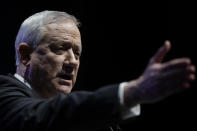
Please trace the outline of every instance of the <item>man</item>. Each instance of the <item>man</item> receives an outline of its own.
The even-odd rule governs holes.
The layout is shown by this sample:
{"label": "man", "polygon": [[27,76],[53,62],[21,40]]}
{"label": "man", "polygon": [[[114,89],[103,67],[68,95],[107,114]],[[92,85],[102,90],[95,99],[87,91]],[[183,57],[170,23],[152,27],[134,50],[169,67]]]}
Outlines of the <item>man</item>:
{"label": "man", "polygon": [[3,130],[53,130],[64,130],[68,131],[79,130],[97,130],[107,128],[112,129],[110,125],[115,125],[123,120],[139,114],[139,104],[150,103],[163,99],[169,95],[189,87],[190,81],[195,80],[195,68],[188,58],[183,58],[175,59],[165,63],[161,63],[163,58],[170,48],[170,43],[167,41],[151,59],[144,73],[137,79],[115,85],[111,85],[101,88],[94,92],[78,91],[70,93],[75,83],[80,62],[80,56],[82,51],[81,38],[78,26],[78,22],[75,17],[64,12],[52,11],[43,11],[32,16],[26,19],[21,26],[15,42],[16,56],[16,64],[17,68],[15,76],[1,76],[0,79],[0,129]]}

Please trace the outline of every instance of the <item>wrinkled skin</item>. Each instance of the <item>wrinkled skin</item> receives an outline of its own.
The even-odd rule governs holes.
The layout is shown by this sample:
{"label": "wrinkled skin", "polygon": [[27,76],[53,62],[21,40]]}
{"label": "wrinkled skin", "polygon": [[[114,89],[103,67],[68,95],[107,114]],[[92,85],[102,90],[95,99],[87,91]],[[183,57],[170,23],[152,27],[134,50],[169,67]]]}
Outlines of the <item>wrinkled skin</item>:
{"label": "wrinkled skin", "polygon": [[35,90],[43,97],[48,98],[56,95],[59,93],[70,93],[75,83],[80,62],[80,57],[82,49],[80,33],[78,29],[74,23],[66,21],[67,22],[62,22],[50,24],[46,26],[45,34],[39,45],[31,55],[30,64],[25,77],[30,83]]}
{"label": "wrinkled skin", "polygon": [[150,103],[158,101],[165,98],[170,95],[174,93],[178,92],[190,86],[190,82],[194,80],[195,78],[195,66],[191,64],[191,62],[189,58],[180,58],[176,59],[163,63],[162,62],[163,58],[169,50],[170,48],[170,43],[167,41],[164,46],[160,48],[156,54],[152,57],[147,67],[144,72],[138,79],[128,82],[126,86],[124,91],[125,93],[125,104],[128,106],[132,106],[139,103]]}
{"label": "wrinkled skin", "polygon": [[[21,57],[23,63],[27,68],[25,76],[25,79],[28,80],[31,85],[42,97],[47,98],[57,95],[59,93],[70,93],[75,83],[79,66],[81,50],[82,50],[81,43],[80,33],[76,25],[71,22],[63,22],[47,25],[45,34],[41,42],[37,48],[31,54],[30,61],[25,62],[27,57]],[[137,104],[147,103],[151,103],[165,98],[170,95],[177,92],[189,87],[191,81],[195,80],[195,66],[191,64],[190,58],[180,58],[176,59],[163,63],[162,62],[164,57],[170,48],[170,43],[166,42],[151,59],[147,67],[142,75],[138,79],[127,82],[124,87],[124,102],[126,106],[131,107]]]}

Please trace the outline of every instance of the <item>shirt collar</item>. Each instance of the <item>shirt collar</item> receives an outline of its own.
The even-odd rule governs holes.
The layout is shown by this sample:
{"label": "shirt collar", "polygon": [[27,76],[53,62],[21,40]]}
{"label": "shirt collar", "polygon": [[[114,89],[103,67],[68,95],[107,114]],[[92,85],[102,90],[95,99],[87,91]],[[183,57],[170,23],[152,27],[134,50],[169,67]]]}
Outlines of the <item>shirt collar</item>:
{"label": "shirt collar", "polygon": [[23,83],[28,87],[31,89],[32,89],[30,85],[23,77],[16,73],[14,75],[15,79],[16,78]]}

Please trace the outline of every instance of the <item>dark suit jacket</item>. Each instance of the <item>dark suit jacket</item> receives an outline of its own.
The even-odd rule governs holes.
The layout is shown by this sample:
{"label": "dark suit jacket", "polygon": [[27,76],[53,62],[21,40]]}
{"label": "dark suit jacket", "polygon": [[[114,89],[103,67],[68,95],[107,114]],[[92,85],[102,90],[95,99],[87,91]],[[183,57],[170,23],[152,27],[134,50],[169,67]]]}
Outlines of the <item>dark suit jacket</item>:
{"label": "dark suit jacket", "polygon": [[70,94],[60,94],[52,98],[48,99],[39,98],[38,94],[33,90],[27,87],[27,86],[11,75],[6,76],[0,76],[0,131],[37,131],[41,130],[46,131],[51,130],[55,131],[63,130],[68,131],[91,130],[91,131],[104,128],[116,123],[120,120],[120,108],[118,96],[118,85],[113,85],[104,87],[94,92],[77,91]]}

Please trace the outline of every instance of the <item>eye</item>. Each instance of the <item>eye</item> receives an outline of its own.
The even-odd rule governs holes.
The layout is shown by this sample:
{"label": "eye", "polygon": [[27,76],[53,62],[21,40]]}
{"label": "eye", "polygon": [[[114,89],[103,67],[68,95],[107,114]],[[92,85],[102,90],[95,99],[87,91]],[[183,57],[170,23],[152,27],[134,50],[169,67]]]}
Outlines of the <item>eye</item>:
{"label": "eye", "polygon": [[56,50],[64,50],[64,46],[62,45],[60,46],[55,47]]}
{"label": "eye", "polygon": [[81,56],[81,52],[77,50],[75,51],[74,52],[75,56],[77,59]]}
{"label": "eye", "polygon": [[76,45],[74,45],[73,50],[74,53],[77,58],[79,58],[81,55],[81,47]]}
{"label": "eye", "polygon": [[65,51],[65,47],[63,45],[51,44],[49,47],[51,51],[57,54],[63,54],[61,53]]}
{"label": "eye", "polygon": [[77,52],[76,50],[75,55],[80,56],[80,52],[78,50]]}

